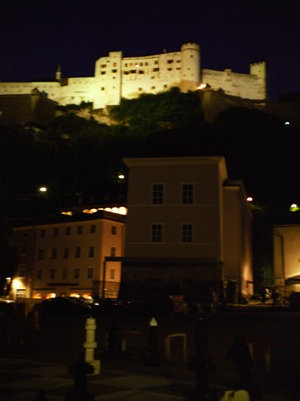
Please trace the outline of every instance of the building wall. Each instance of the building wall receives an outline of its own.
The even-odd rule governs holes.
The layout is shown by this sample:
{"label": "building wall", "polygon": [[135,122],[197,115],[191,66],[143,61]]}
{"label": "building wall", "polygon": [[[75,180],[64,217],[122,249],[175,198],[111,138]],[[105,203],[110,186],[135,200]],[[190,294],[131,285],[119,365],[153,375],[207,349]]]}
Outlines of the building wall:
{"label": "building wall", "polygon": [[[130,166],[128,197],[128,208],[125,255],[129,257],[133,256],[144,257],[195,257],[215,258],[221,261],[223,251],[221,242],[222,210],[221,212],[222,183],[226,176],[226,168],[222,158],[166,158],[164,159],[138,159],[134,160],[126,159],[125,162]],[[181,200],[182,186],[186,182],[194,185],[194,199],[192,204],[183,204]],[[152,184],[164,184],[164,199],[163,204],[152,204]],[[163,225],[163,238],[161,243],[151,243],[151,226],[157,223]],[[193,228],[193,242],[182,243],[182,224],[191,224]]]}
{"label": "building wall", "polygon": [[273,232],[274,269],[274,274],[275,286],[283,293],[287,295],[291,292],[296,291],[300,291],[300,284],[295,284],[285,288],[285,280],[289,279],[296,276],[300,276],[300,225],[275,225]]}
{"label": "building wall", "polygon": [[224,275],[225,280],[232,280],[238,283],[239,287],[239,291],[243,297],[248,298],[253,292],[252,250],[251,229],[251,223],[252,217],[249,206],[246,200],[246,196],[241,186],[237,185],[233,186],[224,186]]}
{"label": "building wall", "polygon": [[242,74],[234,73],[229,69],[218,71],[202,69],[200,63],[200,46],[195,43],[187,43],[182,45],[179,52],[164,52],[160,54],[138,57],[123,57],[122,51],[110,52],[108,56],[99,58],[95,63],[95,72],[93,77],[62,78],[60,73],[56,75],[57,80],[50,82],[0,82],[0,94],[30,94],[32,90],[36,88],[47,93],[49,98],[56,101],[61,105],[72,104],[79,104],[83,101],[94,102],[94,109],[103,108],[110,105],[118,105],[122,97],[127,98],[136,98],[143,93],[156,93],[167,90],[175,86],[180,88],[184,92],[191,90],[196,90],[201,81],[208,84],[215,90],[221,89],[229,95],[252,99],[266,99],[266,67],[265,63],[250,64],[250,74]]}
{"label": "building wall", "polygon": [[[121,262],[110,263],[105,275],[103,270],[105,256],[122,256],[124,236],[124,223],[115,220],[95,219],[95,220],[39,225],[28,228],[15,228],[12,242],[21,251],[25,237],[32,241],[31,246],[27,245],[26,254],[23,253],[18,272],[16,276],[18,286],[25,289],[25,296],[37,298],[45,298],[53,294],[57,296],[74,294],[85,295],[100,295],[104,294],[108,297],[117,297],[118,293],[121,273]],[[18,294],[16,287],[13,292],[13,298]],[[21,270],[25,273],[20,275]]]}

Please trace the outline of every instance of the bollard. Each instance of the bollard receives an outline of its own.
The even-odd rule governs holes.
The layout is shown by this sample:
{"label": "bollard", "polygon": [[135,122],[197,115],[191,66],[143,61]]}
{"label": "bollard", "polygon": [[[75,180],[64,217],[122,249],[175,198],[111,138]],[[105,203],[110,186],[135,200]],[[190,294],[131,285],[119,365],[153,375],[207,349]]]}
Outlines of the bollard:
{"label": "bollard", "polygon": [[88,392],[87,387],[87,375],[92,374],[94,369],[91,364],[84,361],[84,358],[81,358],[69,367],[69,372],[74,378],[74,382],[73,387],[70,392],[66,396],[65,401],[94,401],[95,399],[94,395]]}
{"label": "bollard", "polygon": [[86,334],[86,340],[83,345],[85,349],[85,362],[93,366],[94,370],[92,374],[96,375],[100,373],[100,360],[95,360],[94,357],[94,353],[97,346],[97,342],[95,342],[96,323],[94,318],[90,317],[89,316],[86,320],[86,326],[85,324]]}
{"label": "bollard", "polygon": [[154,317],[152,317],[149,323],[149,334],[148,345],[149,347],[148,352],[149,352],[148,356],[145,361],[145,365],[148,366],[159,366],[161,365],[160,360],[158,353],[158,335],[157,331],[158,327],[158,323]]}

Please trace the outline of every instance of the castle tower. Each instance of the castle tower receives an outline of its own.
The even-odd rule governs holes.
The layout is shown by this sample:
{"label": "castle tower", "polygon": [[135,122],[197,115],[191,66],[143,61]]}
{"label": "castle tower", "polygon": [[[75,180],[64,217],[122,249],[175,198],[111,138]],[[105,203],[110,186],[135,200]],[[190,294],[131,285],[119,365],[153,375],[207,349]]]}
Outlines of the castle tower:
{"label": "castle tower", "polygon": [[190,90],[195,90],[199,84],[200,80],[200,46],[195,43],[186,43],[181,46],[181,79],[180,88],[182,92],[186,92]]}
{"label": "castle tower", "polygon": [[58,64],[55,77],[56,81],[61,82],[62,76],[61,70],[61,66],[59,65]]}
{"label": "castle tower", "polygon": [[266,62],[258,62],[250,64],[250,74],[256,76],[258,80],[259,89],[258,91],[259,99],[263,99],[262,100],[266,99],[267,95],[266,86],[267,75],[266,70]]}

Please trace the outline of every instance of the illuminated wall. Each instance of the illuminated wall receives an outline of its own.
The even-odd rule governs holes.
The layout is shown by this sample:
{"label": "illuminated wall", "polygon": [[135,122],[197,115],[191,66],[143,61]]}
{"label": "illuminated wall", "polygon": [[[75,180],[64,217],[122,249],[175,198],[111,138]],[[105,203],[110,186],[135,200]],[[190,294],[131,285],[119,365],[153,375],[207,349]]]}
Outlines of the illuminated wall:
{"label": "illuminated wall", "polygon": [[298,285],[296,284],[286,286],[284,281],[300,275],[300,225],[275,225],[273,231],[273,239],[274,261],[274,272],[275,286],[282,292],[286,291],[286,295],[293,291],[300,291],[300,280]]}
{"label": "illuminated wall", "polygon": [[93,77],[61,78],[61,74],[56,76],[57,80],[49,82],[0,82],[0,95],[7,94],[30,94],[32,90],[36,88],[47,93],[49,98],[56,101],[61,105],[72,104],[79,104],[83,101],[93,102],[95,109],[103,108],[109,105],[118,105],[122,97],[127,98],[136,98],[143,93],[156,93],[168,90],[172,87],[179,87],[181,91],[196,90],[201,81],[210,85],[211,89],[217,90],[221,89],[227,94],[244,98],[262,100],[266,98],[266,76],[265,63],[250,64],[250,74],[243,74],[235,73],[228,69],[221,71],[202,69],[200,63],[200,48],[198,44],[192,43],[182,44],[180,51],[176,52],[164,52],[160,54],[138,57],[123,57],[122,51],[110,52],[108,56],[99,58],[95,63],[95,73]]}
{"label": "illuminated wall", "polygon": [[[118,294],[121,272],[121,262],[110,262],[107,266],[105,273],[103,269],[105,257],[115,256],[120,258],[123,254],[124,232],[124,223],[122,218],[111,218],[112,213],[103,212],[106,218],[89,218],[85,220],[77,221],[70,218],[69,222],[37,225],[28,229],[23,227],[14,229],[13,242],[23,257],[16,276],[16,284],[21,288],[21,281],[27,282],[25,297],[41,298],[64,295],[68,296],[73,295],[87,296],[104,294],[108,297],[116,298]],[[32,247],[24,247],[24,236],[27,231],[32,239]],[[17,290],[13,291],[13,297],[17,296]],[[24,277],[20,280],[20,271]]]}

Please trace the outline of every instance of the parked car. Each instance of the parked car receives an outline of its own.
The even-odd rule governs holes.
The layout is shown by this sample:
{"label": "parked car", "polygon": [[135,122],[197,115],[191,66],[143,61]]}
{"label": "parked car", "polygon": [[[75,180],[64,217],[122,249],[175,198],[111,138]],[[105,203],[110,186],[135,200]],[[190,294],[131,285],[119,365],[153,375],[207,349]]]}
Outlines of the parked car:
{"label": "parked car", "polygon": [[42,316],[48,315],[51,316],[63,316],[86,315],[92,312],[92,307],[87,303],[81,302],[75,299],[77,298],[59,297],[43,300],[39,307],[39,310]]}

